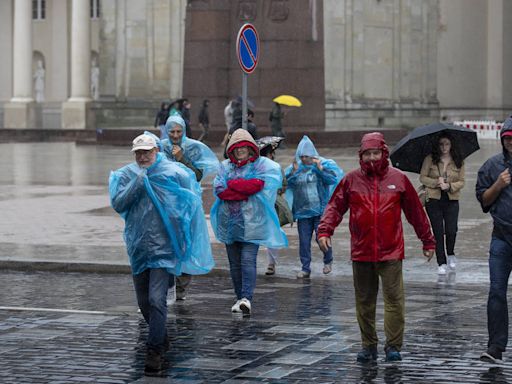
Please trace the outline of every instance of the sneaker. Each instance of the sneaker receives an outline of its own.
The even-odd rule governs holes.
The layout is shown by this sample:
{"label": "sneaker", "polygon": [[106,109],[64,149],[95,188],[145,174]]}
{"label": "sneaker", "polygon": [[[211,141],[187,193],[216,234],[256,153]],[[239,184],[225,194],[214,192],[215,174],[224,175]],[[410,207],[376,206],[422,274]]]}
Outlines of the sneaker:
{"label": "sneaker", "polygon": [[273,264],[269,264],[267,267],[267,269],[265,273],[267,275],[274,275],[275,273],[275,265]]}
{"label": "sneaker", "polygon": [[445,264],[443,264],[438,267],[438,275],[446,275],[447,271],[447,265]]}
{"label": "sneaker", "polygon": [[456,257],[453,255],[447,257],[448,261],[448,266],[451,270],[455,270],[456,266],[456,261],[457,263]]}
{"label": "sneaker", "polygon": [[152,349],[149,349],[146,355],[146,359],[145,363],[144,374],[147,376],[160,376],[162,369],[162,357],[160,353]]}
{"label": "sneaker", "polygon": [[376,361],[378,356],[377,349],[374,345],[370,347],[363,347],[363,349],[357,353],[357,362],[363,363],[367,363],[372,361]]}
{"label": "sneaker", "polygon": [[332,261],[331,263],[325,264],[324,265],[323,270],[323,274],[328,274],[332,272]]}
{"label": "sneaker", "polygon": [[386,361],[389,362],[397,361],[401,361],[402,359],[400,352],[394,347],[388,347],[385,349],[386,357]]}
{"label": "sneaker", "polygon": [[308,272],[303,271],[299,271],[297,274],[297,278],[308,278],[310,277],[310,273]]}
{"label": "sneaker", "polygon": [[242,311],[240,307],[241,300],[237,300],[231,308],[231,312],[236,313],[241,313]]}
{"label": "sneaker", "polygon": [[240,301],[239,306],[239,308],[244,315],[250,315],[251,309],[251,305],[250,301],[246,298],[242,298]]}
{"label": "sneaker", "polygon": [[480,360],[485,362],[497,364],[502,363],[502,352],[493,347],[489,347],[486,352],[482,353],[480,357]]}

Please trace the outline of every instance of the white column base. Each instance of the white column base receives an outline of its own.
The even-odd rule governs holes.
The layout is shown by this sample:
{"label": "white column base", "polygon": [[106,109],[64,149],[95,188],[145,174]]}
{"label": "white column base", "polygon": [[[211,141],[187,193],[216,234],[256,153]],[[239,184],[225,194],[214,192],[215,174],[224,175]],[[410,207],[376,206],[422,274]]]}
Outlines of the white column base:
{"label": "white column base", "polygon": [[35,128],[35,104],[30,98],[25,101],[12,101],[4,105],[4,128],[22,129],[26,129]]}
{"label": "white column base", "polygon": [[62,103],[62,115],[61,119],[62,123],[62,128],[67,129],[86,129],[95,128],[95,119],[90,107],[92,103],[86,99],[80,101],[70,100]]}

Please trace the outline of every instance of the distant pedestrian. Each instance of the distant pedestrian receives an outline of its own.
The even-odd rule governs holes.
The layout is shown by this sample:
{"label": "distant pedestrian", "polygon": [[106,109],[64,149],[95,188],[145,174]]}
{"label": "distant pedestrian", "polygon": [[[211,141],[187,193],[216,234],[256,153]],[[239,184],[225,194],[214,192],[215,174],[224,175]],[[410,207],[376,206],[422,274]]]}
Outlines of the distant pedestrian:
{"label": "distant pedestrian", "polygon": [[259,245],[274,248],[282,248],[288,245],[286,236],[279,226],[276,212],[274,206],[277,190],[281,187],[282,179],[279,165],[267,158],[260,157],[258,148],[255,141],[248,132],[242,129],[238,129],[233,134],[228,144],[227,153],[229,158],[222,162],[218,174],[214,180],[213,185],[216,200],[211,210],[211,224],[216,236],[219,241],[225,244],[230,266],[230,271],[237,302],[231,307],[231,312],[251,315],[251,303],[256,283],[256,261]]}
{"label": "distant pedestrian", "polygon": [[436,242],[436,253],[439,275],[445,275],[448,269],[454,273],[456,266],[456,258],[454,250],[458,226],[459,204],[460,192],[465,182],[465,172],[464,163],[450,134],[444,131],[438,137],[430,155],[424,159],[420,174],[420,182],[425,185],[428,198],[425,207],[431,223]]}
{"label": "distant pedestrian", "polygon": [[363,135],[359,152],[360,168],[349,172],[338,185],[325,210],[318,228],[319,246],[325,253],[331,246],[331,237],[347,211],[350,210],[351,254],[356,305],[356,313],[361,335],[363,348],[357,355],[357,361],[364,363],[376,360],[378,340],[375,325],[376,304],[380,277],[382,284],[384,303],[384,324],[386,361],[401,361],[400,351],[402,346],[404,329],[404,297],[402,271],[402,261],[404,257],[404,242],[401,215],[402,210],[415,230],[416,234],[423,244],[423,255],[429,259],[433,256],[435,243],[427,216],[419,200],[417,193],[405,174],[398,169],[389,167],[388,148],[381,133],[376,132]]}
{"label": "distant pedestrian", "polygon": [[143,134],[133,140],[132,151],[135,155],[135,162],[110,173],[109,189],[112,206],[126,221],[124,236],[132,270],[134,286],[139,308],[149,327],[145,368],[145,375],[159,375],[162,370],[163,353],[168,349],[168,336],[166,330],[167,307],[166,299],[169,282],[174,275],[178,276],[183,273],[196,274],[208,273],[214,266],[207,226],[200,197],[196,193],[196,183],[191,172],[180,166],[167,160],[158,150],[155,136]]}
{"label": "distant pedestrian", "polygon": [[242,128],[242,124],[243,108],[242,102],[243,102],[241,97],[236,98],[238,99],[233,100],[232,105],[233,111],[232,115],[232,119],[230,129],[230,133],[234,132],[237,129]]}
{"label": "distant pedestrian", "polygon": [[183,119],[186,125],[185,130],[186,136],[190,138],[192,138],[191,120],[191,109],[192,105],[187,98],[181,98],[183,99],[178,99],[176,102],[176,108],[180,115]]}
{"label": "distant pedestrian", "polygon": [[258,138],[257,127],[255,123],[254,122],[254,115],[255,117],[254,111],[253,111],[250,109],[248,109],[247,116],[247,131],[250,133],[254,140],[257,140]]}
{"label": "distant pedestrian", "polygon": [[[184,134],[186,125],[185,121],[178,115],[173,115],[168,118],[166,125],[166,129],[169,134],[169,139],[161,141],[162,150],[169,160],[179,162],[191,170],[195,175],[197,181],[200,182],[205,175],[217,173],[219,165],[218,159],[211,149],[202,142],[189,138]],[[191,276],[185,273],[176,278],[176,300],[186,300],[186,289],[191,281]]]}
{"label": "distant pedestrian", "polygon": [[165,126],[167,119],[169,116],[169,106],[166,102],[162,102],[161,105],[160,110],[157,112],[154,123],[154,127],[159,129],[160,131],[160,139],[164,139],[168,138],[168,134],[166,130],[165,131]]}
{"label": "distant pedestrian", "polygon": [[[280,226],[288,224],[293,224],[293,215],[284,196],[287,186],[287,181],[283,171],[281,168],[281,172],[283,179],[281,187],[277,191],[275,207]],[[275,151],[278,147],[282,139],[279,137],[265,137],[260,140],[256,140],[260,151],[260,156],[266,157],[274,161],[275,161]],[[279,253],[279,249],[267,248],[268,264],[265,274],[268,275],[273,275],[276,273],[276,269]]]}
{"label": "distant pedestrian", "polygon": [[210,121],[209,118],[209,99],[204,99],[198,116],[199,126],[201,128],[202,132],[198,139],[200,141],[204,141],[207,139],[208,135]]}
{"label": "distant pedestrian", "polygon": [[502,147],[502,152],[488,159],[478,171],[476,187],[476,196],[481,205],[482,209],[485,213],[490,212],[493,219],[493,230],[490,244],[489,261],[490,286],[487,307],[487,318],[489,339],[487,351],[481,355],[481,360],[493,363],[501,362],[503,353],[506,349],[508,341],[509,319],[507,301],[508,282],[512,269],[512,188],[511,184],[512,164],[512,116],[505,120],[500,135]]}
{"label": "distant pedestrian", "polygon": [[[320,157],[313,143],[308,136],[304,136],[298,146],[293,164],[287,167],[285,171],[288,184],[287,195],[291,205],[294,219],[297,220],[297,226],[299,237],[299,254],[302,267],[296,278],[309,278],[311,273],[311,241],[313,233],[318,234],[318,224],[331,195],[335,187],[343,176],[343,172],[333,160]],[[333,255],[331,247],[323,252],[323,274],[329,274],[332,270]]]}
{"label": "distant pedestrian", "polygon": [[275,101],[271,111],[269,115],[269,119],[271,126],[272,135],[274,136],[285,137],[282,126],[282,119],[284,118],[284,114],[281,109],[281,105],[276,102]]}

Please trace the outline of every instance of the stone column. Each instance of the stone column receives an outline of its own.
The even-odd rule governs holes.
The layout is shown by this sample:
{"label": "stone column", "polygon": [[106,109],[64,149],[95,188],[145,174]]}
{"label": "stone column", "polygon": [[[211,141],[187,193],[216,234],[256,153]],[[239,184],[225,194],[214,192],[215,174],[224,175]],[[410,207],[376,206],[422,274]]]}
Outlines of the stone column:
{"label": "stone column", "polygon": [[[488,2],[487,29],[487,108],[503,108],[503,67],[504,17],[503,0],[496,0]],[[501,118],[501,116],[492,116],[495,118]]]}
{"label": "stone column", "polygon": [[90,107],[91,100],[90,95],[90,2],[81,0],[72,0],[71,37],[71,97],[63,104],[62,111],[62,127],[69,129],[77,129],[92,128],[94,124]]}
{"label": "stone column", "polygon": [[14,2],[14,20],[13,43],[13,97],[10,102],[5,105],[4,128],[34,128],[35,117],[34,110],[34,101],[32,97],[32,0],[18,0]]}

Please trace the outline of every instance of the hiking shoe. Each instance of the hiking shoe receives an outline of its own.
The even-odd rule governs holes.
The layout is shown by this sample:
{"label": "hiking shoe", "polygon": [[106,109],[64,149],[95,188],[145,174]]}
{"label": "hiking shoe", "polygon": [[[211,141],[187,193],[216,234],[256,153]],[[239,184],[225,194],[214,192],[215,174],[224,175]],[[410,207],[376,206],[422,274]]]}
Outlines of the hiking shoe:
{"label": "hiking shoe", "polygon": [[240,301],[239,307],[241,311],[244,315],[250,315],[251,311],[251,305],[250,301],[246,298],[242,298]]}
{"label": "hiking shoe", "polygon": [[242,311],[240,307],[241,300],[237,300],[233,306],[231,308],[231,312],[236,313],[241,313]]}
{"label": "hiking shoe", "polygon": [[267,269],[265,273],[267,275],[274,275],[275,273],[275,265],[273,264],[269,264],[267,267]]}
{"label": "hiking shoe", "polygon": [[324,264],[323,270],[323,274],[327,274],[331,273],[332,269],[332,263],[327,263],[329,264]]}
{"label": "hiking shoe", "polygon": [[299,271],[297,274],[297,278],[308,278],[310,277],[310,273],[308,272],[303,271]]}
{"label": "hiking shoe", "polygon": [[372,361],[376,361],[378,356],[377,350],[378,349],[374,346],[370,347],[363,347],[363,349],[357,353],[357,362],[363,363],[367,363]]}
{"label": "hiking shoe", "polygon": [[438,267],[438,275],[446,275],[447,271],[447,265],[445,264],[443,264]]}
{"label": "hiking shoe", "polygon": [[485,362],[497,364],[502,363],[502,352],[494,347],[489,347],[486,352],[482,353],[480,357],[480,360]]}
{"label": "hiking shoe", "polygon": [[457,261],[455,256],[454,255],[451,255],[447,256],[447,258],[448,263],[447,264],[449,268],[449,269],[454,270],[456,269],[456,263]]}
{"label": "hiking shoe", "polygon": [[162,355],[158,352],[152,349],[149,349],[146,355],[146,359],[145,363],[144,374],[147,376],[157,376],[161,375],[162,369]]}
{"label": "hiking shoe", "polygon": [[394,347],[388,347],[385,349],[386,357],[386,361],[388,362],[401,361],[402,359],[400,352]]}

